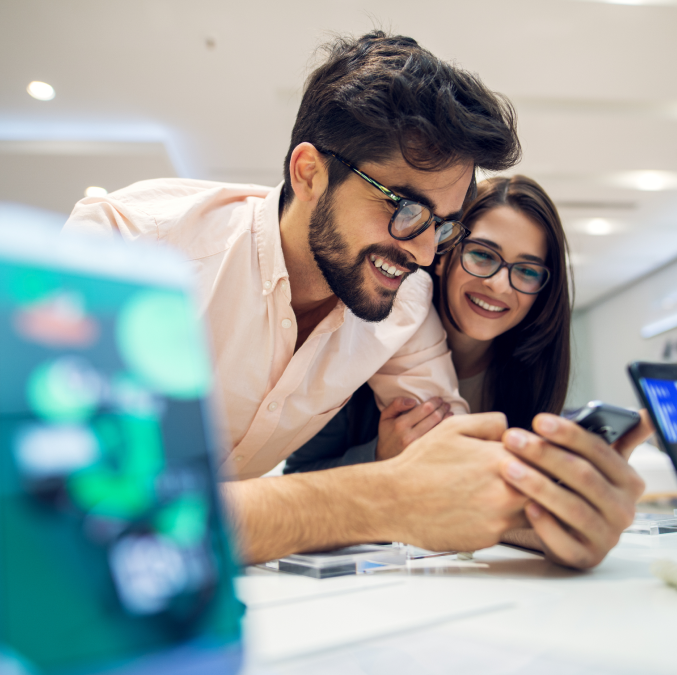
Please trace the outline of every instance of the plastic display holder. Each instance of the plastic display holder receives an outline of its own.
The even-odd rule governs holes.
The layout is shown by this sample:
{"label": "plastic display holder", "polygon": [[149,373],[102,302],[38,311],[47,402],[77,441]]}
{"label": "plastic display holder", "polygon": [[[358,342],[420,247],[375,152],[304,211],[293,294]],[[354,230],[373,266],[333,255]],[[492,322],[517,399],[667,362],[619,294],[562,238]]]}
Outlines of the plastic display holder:
{"label": "plastic display holder", "polygon": [[361,574],[370,569],[395,565],[405,565],[407,560],[406,554],[402,550],[376,545],[357,545],[331,551],[312,553],[294,554],[278,560],[266,563],[263,567],[281,572],[306,576],[318,579],[349,575]]}
{"label": "plastic display holder", "polygon": [[453,551],[447,551],[439,552],[427,550],[413,545],[400,542],[394,542],[391,544],[384,544],[379,546],[389,547],[399,552],[405,556],[407,560],[416,560],[426,558],[448,556],[459,552]]}
{"label": "plastic display holder", "polygon": [[651,535],[670,534],[677,533],[677,508],[672,516],[666,514],[644,513],[637,513],[632,525],[625,530],[626,533]]}

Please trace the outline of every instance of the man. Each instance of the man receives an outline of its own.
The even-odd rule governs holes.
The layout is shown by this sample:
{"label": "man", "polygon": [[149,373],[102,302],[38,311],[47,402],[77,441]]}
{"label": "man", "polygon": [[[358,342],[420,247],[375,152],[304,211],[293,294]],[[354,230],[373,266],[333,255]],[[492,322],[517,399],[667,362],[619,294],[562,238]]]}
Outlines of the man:
{"label": "man", "polygon": [[[103,198],[84,199],[65,227],[162,241],[181,248],[193,263],[213,335],[222,415],[234,444],[229,465],[241,480],[223,485],[237,522],[245,558],[253,563],[293,552],[377,540],[406,541],[432,549],[475,549],[495,543],[510,530],[534,526],[523,536],[562,563],[582,567],[599,563],[630,519],[642,483],[618,454],[573,425],[546,415],[534,423],[541,437],[514,430],[505,434],[505,419],[499,414],[467,416],[464,402],[459,397],[442,327],[430,305],[431,283],[417,268],[431,263],[435,252],[455,245],[464,234],[457,221],[478,167],[497,171],[511,166],[520,157],[512,107],[488,91],[478,79],[437,59],[410,39],[375,32],[354,40],[336,40],[329,48],[328,60],[310,76],[292,135],[283,184],[276,189],[181,180],[146,181]],[[304,443],[329,421],[363,382],[369,381],[382,407],[405,395],[425,402],[430,431],[395,459],[311,474],[257,479]],[[643,427],[624,443],[626,453],[646,431]]]}

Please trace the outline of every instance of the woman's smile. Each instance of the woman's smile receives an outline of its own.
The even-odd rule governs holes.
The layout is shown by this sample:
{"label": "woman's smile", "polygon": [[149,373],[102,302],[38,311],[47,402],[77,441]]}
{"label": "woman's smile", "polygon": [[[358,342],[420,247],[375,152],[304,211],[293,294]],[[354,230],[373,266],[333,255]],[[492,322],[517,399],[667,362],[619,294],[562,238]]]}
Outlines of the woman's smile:
{"label": "woman's smile", "polygon": [[[509,311],[509,307],[504,303],[493,299],[479,293],[468,292],[465,297],[472,303],[471,308],[482,316],[486,316],[489,318],[497,318],[502,314]],[[488,311],[488,315],[484,313]]]}

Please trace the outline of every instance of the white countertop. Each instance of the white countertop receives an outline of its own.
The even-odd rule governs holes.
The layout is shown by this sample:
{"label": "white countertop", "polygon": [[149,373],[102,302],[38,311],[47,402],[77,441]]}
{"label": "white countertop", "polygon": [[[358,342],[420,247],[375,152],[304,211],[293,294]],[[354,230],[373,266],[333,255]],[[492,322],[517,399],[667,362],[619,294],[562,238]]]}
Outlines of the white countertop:
{"label": "white countertop", "polygon": [[[245,675],[361,674],[420,675],[448,673],[549,675],[676,674],[677,665],[677,591],[651,575],[650,562],[661,557],[677,560],[677,533],[653,536],[625,534],[603,563],[593,570],[581,573],[563,569],[534,554],[501,545],[475,553],[474,561],[488,566],[447,568],[409,575],[390,573],[341,577],[321,580],[253,568],[237,581],[238,594],[248,607],[244,628],[248,660]],[[428,559],[428,565],[444,565],[444,558]]]}

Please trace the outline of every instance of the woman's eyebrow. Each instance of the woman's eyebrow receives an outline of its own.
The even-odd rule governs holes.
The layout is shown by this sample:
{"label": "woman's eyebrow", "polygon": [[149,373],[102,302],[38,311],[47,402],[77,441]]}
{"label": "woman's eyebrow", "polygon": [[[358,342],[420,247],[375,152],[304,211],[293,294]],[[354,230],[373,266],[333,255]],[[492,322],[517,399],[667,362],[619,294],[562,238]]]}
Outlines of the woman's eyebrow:
{"label": "woman's eyebrow", "polygon": [[[502,247],[497,243],[493,241],[484,238],[474,237],[471,236],[471,240],[483,243],[487,245],[501,253],[503,252]],[[545,261],[541,257],[530,254],[519,254],[517,257],[518,260],[525,261],[530,261],[535,262],[541,264],[545,264]]]}
{"label": "woman's eyebrow", "polygon": [[[400,186],[394,186],[388,189],[404,198],[421,203],[435,213],[435,207],[431,200],[415,188],[409,185],[404,185]],[[444,220],[459,220],[462,215],[462,209],[445,216],[438,216]]]}

